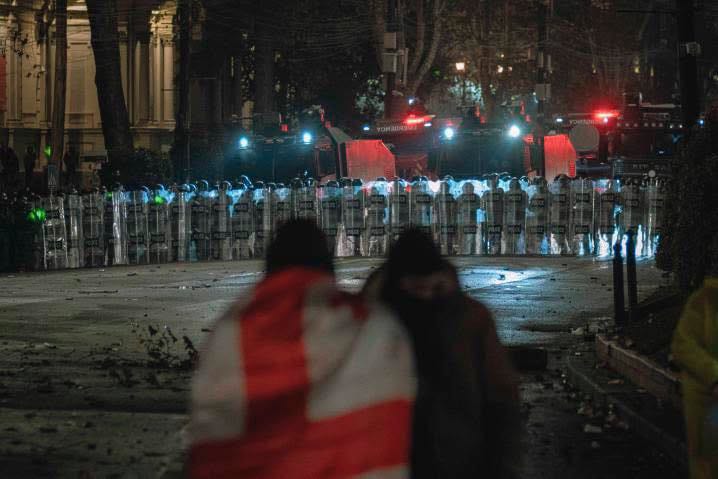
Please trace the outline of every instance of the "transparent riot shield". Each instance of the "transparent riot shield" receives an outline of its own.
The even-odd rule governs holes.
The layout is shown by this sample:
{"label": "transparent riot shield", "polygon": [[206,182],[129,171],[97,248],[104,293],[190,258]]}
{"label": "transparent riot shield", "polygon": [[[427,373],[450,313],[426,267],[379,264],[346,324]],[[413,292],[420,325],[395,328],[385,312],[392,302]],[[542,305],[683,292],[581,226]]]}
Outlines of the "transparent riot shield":
{"label": "transparent riot shield", "polygon": [[434,240],[439,247],[442,255],[455,255],[457,252],[457,204],[455,196],[455,192],[456,184],[451,177],[446,177],[439,183],[439,190],[434,199],[434,230],[433,234]]}
{"label": "transparent riot shield", "polygon": [[644,254],[645,237],[645,230],[644,226],[646,223],[645,214],[647,209],[645,203],[644,179],[631,178],[625,180],[622,186],[621,195],[621,202],[622,210],[620,218],[621,231],[624,235],[631,231],[634,235],[635,252],[636,256],[640,256]]}
{"label": "transparent riot shield", "polygon": [[341,212],[342,192],[337,181],[329,181],[327,184],[322,186],[319,191],[321,212],[321,227],[327,239],[329,249],[332,255],[336,255],[337,251],[337,244],[339,233],[339,227],[341,220]]}
{"label": "transparent riot shield", "polygon": [[149,261],[148,249],[149,245],[148,222],[148,209],[149,195],[147,189],[141,189],[126,193],[127,199],[127,239],[128,260],[129,264],[147,264]]}
{"label": "transparent riot shield", "polygon": [[595,250],[594,245],[594,214],[596,206],[596,201],[594,193],[594,185],[592,180],[587,178],[576,178],[571,183],[571,194],[570,201],[572,213],[571,214],[571,229],[570,233],[571,241],[571,250],[575,255],[582,256],[593,255]]}
{"label": "transparent riot shield", "polygon": [[125,193],[119,185],[112,191],[105,192],[105,208],[104,221],[105,227],[104,234],[106,258],[105,263],[108,266],[128,264],[127,253],[126,210]]}
{"label": "transparent riot shield", "polygon": [[94,192],[83,195],[81,199],[82,215],[83,251],[83,263],[85,267],[99,267],[104,265],[105,256],[104,253],[104,205],[102,193]]}
{"label": "transparent riot shield", "polygon": [[231,220],[232,232],[232,259],[237,260],[252,258],[254,239],[254,191],[247,188],[244,184],[240,183],[232,192],[233,198],[233,203]]}
{"label": "transparent riot shield", "polygon": [[619,238],[619,234],[617,226],[617,218],[619,209],[620,182],[614,180],[601,179],[596,181],[595,187],[598,198],[598,209],[596,215],[596,254],[600,257],[608,257],[613,255],[613,246]]}
{"label": "transparent riot shield", "polygon": [[64,206],[64,198],[61,196],[50,196],[43,199],[43,208],[45,212],[45,220],[43,225],[45,242],[44,249],[44,268],[48,270],[65,269],[68,265],[67,243]]}
{"label": "transparent riot shield", "polygon": [[481,253],[481,242],[480,225],[483,221],[483,212],[481,205],[478,182],[473,180],[467,180],[460,184],[461,193],[457,200],[457,234],[458,254],[463,255],[473,255]]}
{"label": "transparent riot shield", "polygon": [[502,254],[515,255],[521,255],[526,253],[526,211],[528,199],[527,193],[522,189],[521,184],[517,178],[513,178],[508,183],[508,188],[505,192],[504,197],[504,226],[502,234]]}
{"label": "transparent riot shield", "polygon": [[273,230],[273,236],[281,226],[292,218],[292,207],[290,189],[280,182],[271,196],[272,208],[274,214],[272,232]]}
{"label": "transparent riot shield", "polygon": [[410,209],[410,220],[411,226],[423,231],[427,235],[431,238],[433,231],[432,232],[433,213],[433,193],[429,187],[429,182],[422,178],[417,178],[412,182],[409,195]]}
{"label": "transparent riot shield", "polygon": [[295,204],[295,212],[294,217],[309,220],[319,225],[318,214],[319,216],[319,210],[317,198],[317,189],[316,182],[312,179],[308,179],[301,183],[296,193]]}
{"label": "transparent riot shield", "polygon": [[364,249],[362,242],[365,226],[365,206],[364,199],[363,184],[361,180],[353,180],[351,183],[343,187],[342,196],[342,224],[339,230],[338,250],[337,252],[338,256],[362,256]]}
{"label": "transparent riot shield", "polygon": [[267,202],[267,195],[271,194],[262,182],[260,181],[255,183],[253,193],[254,231],[253,256],[259,258],[264,258],[273,236],[271,202]]}
{"label": "transparent riot shield", "polygon": [[548,237],[549,229],[549,218],[550,194],[548,190],[548,186],[545,179],[541,177],[536,177],[528,188],[528,204],[526,212],[526,250],[527,254],[536,255],[546,255],[550,253],[550,246]]}
{"label": "transparent riot shield", "polygon": [[171,189],[169,198],[170,218],[170,260],[174,262],[183,262],[188,260],[188,249],[189,243],[191,218],[189,217],[190,213],[190,209],[188,205],[188,199],[189,189],[187,185],[178,186],[174,185]]}
{"label": "transparent riot shield", "polygon": [[150,198],[148,210],[149,262],[153,264],[157,264],[168,263],[170,256],[171,229],[170,212],[170,201],[171,195],[162,185],[158,185],[152,193]]}
{"label": "transparent riot shield", "polygon": [[569,241],[571,204],[570,206],[570,181],[568,177],[564,175],[560,175],[550,186],[551,198],[549,218],[550,218],[550,242],[551,254],[558,255],[566,255],[571,253]]}
{"label": "transparent riot shield", "polygon": [[665,204],[667,193],[667,180],[660,178],[652,178],[649,183],[646,190],[647,206],[648,210],[647,214],[646,233],[646,256],[654,256],[656,252],[664,226],[665,218]]}
{"label": "transparent riot shield", "polygon": [[67,238],[68,268],[79,268],[83,267],[84,263],[82,219],[82,207],[80,195],[75,191],[65,196],[65,215]]}
{"label": "transparent riot shield", "polygon": [[503,230],[504,212],[504,193],[503,189],[499,187],[499,181],[497,177],[492,177],[487,180],[487,189],[484,193],[482,199],[482,208],[485,214],[484,218],[482,243],[484,253],[491,255],[497,255],[501,253],[501,243]]}
{"label": "transparent riot shield", "polygon": [[365,244],[366,244],[365,253],[368,256],[384,256],[387,254],[389,245],[388,223],[389,217],[388,184],[384,178],[379,178],[375,181],[370,183],[366,190],[366,196],[365,203],[367,212],[366,217]]}
{"label": "transparent riot shield", "polygon": [[189,257],[190,261],[203,261],[209,259],[210,249],[210,208],[209,189],[206,181],[200,183],[195,191],[190,204],[191,218],[191,233],[189,245]]}
{"label": "transparent riot shield", "polygon": [[222,182],[218,186],[210,195],[211,203],[211,227],[210,254],[212,259],[217,260],[227,260],[231,259],[231,243],[232,231],[231,219],[232,207],[231,184],[227,182]]}
{"label": "transparent riot shield", "polygon": [[396,178],[390,183],[389,204],[389,218],[390,226],[389,228],[392,242],[396,241],[401,234],[410,224],[410,216],[409,193],[406,189],[411,189],[403,179]]}

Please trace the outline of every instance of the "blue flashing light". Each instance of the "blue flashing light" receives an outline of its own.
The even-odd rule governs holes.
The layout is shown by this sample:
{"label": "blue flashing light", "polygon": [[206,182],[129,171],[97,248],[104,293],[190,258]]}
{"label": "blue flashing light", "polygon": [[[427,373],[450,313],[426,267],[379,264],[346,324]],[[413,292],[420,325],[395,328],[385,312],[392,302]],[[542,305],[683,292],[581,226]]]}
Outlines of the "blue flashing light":
{"label": "blue flashing light", "polygon": [[446,127],[443,132],[443,135],[446,140],[451,140],[454,138],[455,134],[455,130],[451,127]]}
{"label": "blue flashing light", "polygon": [[242,149],[247,149],[249,146],[249,139],[246,137],[240,137],[239,142],[239,148]]}
{"label": "blue flashing light", "polygon": [[430,122],[425,122],[424,125],[424,127],[431,127],[432,125],[432,123]]}
{"label": "blue flashing light", "polygon": [[563,118],[559,117],[555,119],[556,123],[563,123],[564,119],[563,121]]}
{"label": "blue flashing light", "polygon": [[508,131],[508,135],[512,138],[518,138],[521,134],[521,130],[517,125],[512,125],[509,129]]}
{"label": "blue flashing light", "polygon": [[313,138],[312,134],[308,132],[304,132],[302,135],[302,142],[305,144],[309,144],[312,142]]}
{"label": "blue flashing light", "polygon": [[413,105],[415,102],[415,98],[412,97],[408,99],[408,103],[409,105]]}
{"label": "blue flashing light", "polygon": [[362,129],[362,130],[366,132],[370,131],[370,126],[368,125],[364,125]]}
{"label": "blue flashing light", "polygon": [[699,119],[698,122],[700,126],[703,126],[705,122],[705,120],[703,119]]}

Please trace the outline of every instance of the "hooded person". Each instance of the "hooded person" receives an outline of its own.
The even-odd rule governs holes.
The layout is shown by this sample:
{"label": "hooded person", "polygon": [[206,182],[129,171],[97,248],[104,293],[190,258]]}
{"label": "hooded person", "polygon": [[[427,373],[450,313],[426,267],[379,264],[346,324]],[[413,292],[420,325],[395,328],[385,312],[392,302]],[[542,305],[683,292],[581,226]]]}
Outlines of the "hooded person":
{"label": "hooded person", "polygon": [[411,415],[416,389],[416,378],[410,342],[405,330],[388,310],[364,302],[360,297],[341,292],[336,286],[332,260],[324,235],[310,220],[293,220],[282,225],[267,252],[266,275],[247,300],[238,302],[217,322],[204,348],[192,382],[191,415],[188,431],[190,442],[188,469],[191,478],[235,479],[276,478],[312,479],[357,477],[408,478]]}
{"label": "hooded person", "polygon": [[384,266],[367,281],[364,294],[371,298],[379,298],[396,313],[409,333],[414,348],[419,384],[413,418],[411,460],[411,478],[476,477],[515,478],[518,455],[519,419],[518,386],[517,376],[505,350],[499,342],[491,314],[482,304],[466,296],[460,289],[456,269],[441,257],[439,250],[428,235],[416,228],[404,232],[394,245]]}

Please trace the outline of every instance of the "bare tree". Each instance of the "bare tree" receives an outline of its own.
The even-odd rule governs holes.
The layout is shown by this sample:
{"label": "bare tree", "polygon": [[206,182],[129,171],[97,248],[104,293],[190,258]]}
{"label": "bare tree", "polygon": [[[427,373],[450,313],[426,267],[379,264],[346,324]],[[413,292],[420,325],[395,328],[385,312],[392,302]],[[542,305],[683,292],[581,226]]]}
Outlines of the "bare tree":
{"label": "bare tree", "polygon": [[126,167],[133,153],[133,142],[130,130],[129,117],[124,95],[121,79],[117,0],[86,0],[91,32],[91,42],[93,50],[96,68],[96,75],[95,79],[102,122],[102,128],[110,166],[113,171],[117,170],[121,172],[120,180],[124,181],[129,173]]}

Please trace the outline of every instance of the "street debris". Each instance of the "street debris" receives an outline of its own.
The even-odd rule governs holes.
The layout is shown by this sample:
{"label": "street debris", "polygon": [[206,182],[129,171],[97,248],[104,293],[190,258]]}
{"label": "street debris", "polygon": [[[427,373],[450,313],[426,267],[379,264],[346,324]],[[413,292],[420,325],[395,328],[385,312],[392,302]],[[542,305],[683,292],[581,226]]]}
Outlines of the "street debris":
{"label": "street debris", "polygon": [[590,424],[586,424],[583,429],[584,433],[591,434],[599,434],[603,433],[603,429],[601,427],[592,425]]}

